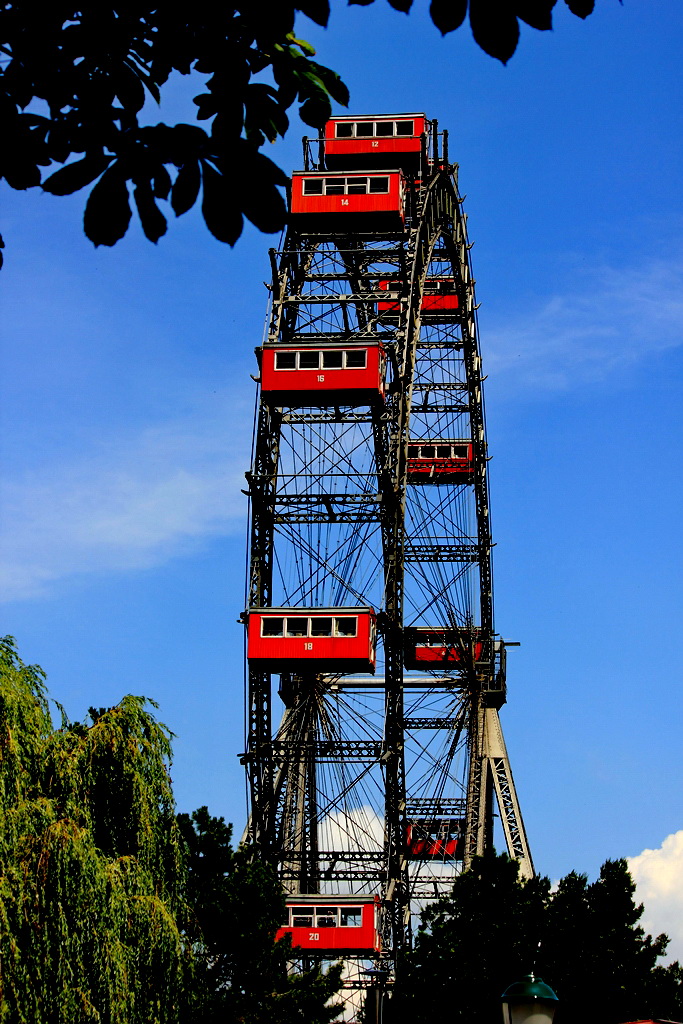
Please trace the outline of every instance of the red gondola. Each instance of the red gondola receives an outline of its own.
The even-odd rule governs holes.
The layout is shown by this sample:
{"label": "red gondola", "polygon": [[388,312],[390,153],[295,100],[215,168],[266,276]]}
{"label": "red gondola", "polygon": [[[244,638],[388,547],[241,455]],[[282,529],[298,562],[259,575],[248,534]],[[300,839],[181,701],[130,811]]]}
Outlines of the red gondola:
{"label": "red gondola", "polygon": [[408,669],[446,669],[459,667],[471,654],[476,662],[481,660],[483,647],[482,641],[469,630],[414,627],[405,629],[405,639],[404,662]]}
{"label": "red gondola", "polygon": [[470,481],[474,474],[473,448],[471,440],[434,439],[430,440],[415,441],[408,444],[407,472],[408,480],[414,484],[465,483]]}
{"label": "red gondola", "polygon": [[276,935],[276,941],[288,934],[292,936],[292,946],[336,955],[344,953],[351,955],[376,953],[381,951],[378,916],[380,901],[378,896],[356,895],[307,895],[287,896],[285,918]]}
{"label": "red gondola", "polygon": [[300,230],[308,228],[318,231],[378,230],[403,231],[405,224],[405,187],[404,176],[400,170],[388,170],[380,174],[370,171],[356,171],[341,175],[320,171],[294,171],[292,178],[290,217]]}
{"label": "red gondola", "polygon": [[410,822],[407,827],[407,850],[409,859],[437,859],[441,860],[462,859],[464,823],[461,819],[418,819]]}
{"label": "red gondola", "polygon": [[367,405],[384,398],[385,356],[384,349],[379,341],[371,343],[328,345],[324,347],[266,344],[261,351],[261,391],[265,400],[275,405],[292,406]]}
{"label": "red gondola", "polygon": [[306,608],[264,608],[248,610],[247,656],[251,667],[269,672],[353,672],[366,671],[374,673],[376,657],[376,618],[374,610],[368,607]]}
{"label": "red gondola", "polygon": [[[450,317],[459,309],[459,300],[453,277],[429,278],[425,283],[421,308],[422,317],[428,321],[439,316]],[[381,300],[377,302],[377,313],[383,315],[388,319],[393,315],[398,316],[400,309],[398,284],[387,280],[379,280],[379,289],[388,292],[387,300]]]}
{"label": "red gondola", "polygon": [[370,168],[390,168],[399,167],[409,173],[419,173],[421,155],[425,150],[422,137],[426,135],[428,125],[424,114],[405,114],[363,118],[351,117],[336,117],[326,123],[324,134],[325,165],[330,169],[351,169],[360,165]]}

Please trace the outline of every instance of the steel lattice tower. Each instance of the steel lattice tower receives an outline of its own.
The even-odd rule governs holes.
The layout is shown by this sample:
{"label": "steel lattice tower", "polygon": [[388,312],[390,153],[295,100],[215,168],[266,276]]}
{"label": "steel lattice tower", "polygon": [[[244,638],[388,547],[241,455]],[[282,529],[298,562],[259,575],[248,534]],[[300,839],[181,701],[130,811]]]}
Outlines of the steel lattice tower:
{"label": "steel lattice tower", "polygon": [[[494,630],[485,420],[475,298],[466,225],[457,183],[457,166],[448,163],[447,134],[423,119],[419,152],[403,175],[401,223],[365,214],[293,217],[280,251],[271,250],[271,302],[263,345],[258,351],[262,375],[248,488],[251,505],[247,620],[270,610],[323,616],[308,622],[340,624],[344,611],[375,610],[378,636],[376,674],[317,662],[249,663],[249,725],[245,758],[250,792],[249,838],[275,864],[289,896],[375,894],[380,898],[381,950],[348,958],[347,986],[361,988],[362,963],[374,961],[392,971],[395,955],[410,938],[411,909],[447,891],[455,873],[492,847],[495,796],[508,850],[526,877],[533,869],[497,711],[505,701],[505,644]],[[303,393],[265,388],[266,357],[300,370],[318,360],[360,365],[360,351],[381,353],[382,388]],[[322,142],[305,145],[306,167],[318,195],[354,195],[380,178],[342,177]],[[373,123],[407,124],[387,117],[336,120],[379,134]],[[449,302],[428,299],[436,284],[448,282]]]}

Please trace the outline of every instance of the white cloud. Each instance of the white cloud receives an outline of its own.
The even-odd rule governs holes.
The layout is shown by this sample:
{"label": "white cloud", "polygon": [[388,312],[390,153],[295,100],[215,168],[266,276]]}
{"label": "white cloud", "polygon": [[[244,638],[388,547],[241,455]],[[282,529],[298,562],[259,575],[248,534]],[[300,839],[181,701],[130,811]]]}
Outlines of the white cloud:
{"label": "white cloud", "polygon": [[656,935],[665,932],[671,939],[666,956],[667,962],[677,959],[683,962],[683,829],[666,837],[659,849],[647,849],[627,862],[637,887],[636,899],[644,904],[644,913],[641,923],[647,932]]}
{"label": "white cloud", "polygon": [[485,324],[483,342],[487,371],[498,385],[508,387],[511,380],[519,386],[547,389],[562,389],[601,379],[666,349],[683,344],[683,259],[648,261],[637,267],[616,268],[604,266],[568,273],[567,278],[571,291],[554,296],[535,308],[526,306],[521,320],[518,305],[514,316],[503,325]]}
{"label": "white cloud", "polygon": [[193,549],[207,538],[242,530],[247,508],[240,489],[245,486],[243,474],[249,463],[250,417],[240,411],[210,420],[189,420],[150,427],[125,440],[106,441],[76,459],[65,459],[2,482],[2,500],[0,590],[3,600],[30,598],[51,592],[58,580],[84,573],[150,568]]}

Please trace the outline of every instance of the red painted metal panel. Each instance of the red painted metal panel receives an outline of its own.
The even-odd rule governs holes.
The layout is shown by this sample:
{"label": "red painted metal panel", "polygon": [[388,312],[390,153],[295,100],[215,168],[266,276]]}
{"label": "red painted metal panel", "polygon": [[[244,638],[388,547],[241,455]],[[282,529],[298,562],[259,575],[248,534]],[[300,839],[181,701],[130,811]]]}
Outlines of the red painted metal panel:
{"label": "red painted metal panel", "polygon": [[419,135],[405,138],[367,139],[363,138],[337,139],[330,138],[326,139],[325,148],[326,158],[338,156],[353,156],[356,160],[356,166],[365,155],[373,156],[387,153],[402,155],[406,153],[419,153],[421,149],[421,141]]}
{"label": "red painted metal panel", "polygon": [[248,615],[247,656],[251,665],[264,671],[333,671],[344,672],[367,671],[374,673],[376,640],[375,613],[369,608],[305,609],[269,608],[251,610]]}
{"label": "red painted metal panel", "polygon": [[448,834],[429,833],[425,827],[418,824],[410,824],[407,829],[407,848],[409,857],[417,859],[461,859],[463,852],[463,842],[461,837]]}
{"label": "red painted metal panel", "polygon": [[[455,291],[446,291],[440,289],[453,287],[453,278],[427,279],[421,306],[422,314],[450,314],[459,309],[459,298]],[[377,302],[377,313],[399,314],[401,304],[395,299]],[[380,290],[391,290],[389,280],[379,280],[379,286]],[[433,287],[434,293],[429,292]]]}
{"label": "red painted metal panel", "polygon": [[424,294],[422,304],[422,311],[427,313],[432,312],[448,312],[457,310],[459,307],[459,299],[457,294],[450,294],[434,295]]}
{"label": "red painted metal panel", "polygon": [[[279,358],[285,351],[284,345],[265,345],[262,350],[261,367],[261,390],[264,398],[274,404],[298,406],[357,405],[369,404],[384,397],[385,355],[383,347],[379,344],[364,346],[327,346],[323,348],[285,346],[290,356],[289,362],[295,365],[289,369],[279,368]],[[340,369],[325,365],[332,360],[325,357],[329,353],[339,353],[344,364]],[[318,353],[318,368],[299,367],[303,353],[310,364]],[[365,357],[365,367],[346,366],[348,362],[358,361],[362,353]]]}
{"label": "red painted metal panel", "polygon": [[[281,927],[276,934],[276,941],[289,934],[292,938],[292,946],[321,952],[348,953],[379,952],[381,947],[377,926],[378,897],[357,896],[353,897],[287,897],[288,924]],[[345,920],[356,920],[360,915],[360,925],[356,927],[340,923]]]}
{"label": "red painted metal panel", "polygon": [[[418,644],[411,653],[406,655],[406,666],[410,668],[445,668],[461,662],[462,656],[460,649],[455,646],[422,646]],[[481,659],[482,643],[476,643],[474,651],[475,660]]]}
{"label": "red painted metal panel", "polygon": [[[447,483],[465,483],[472,479],[474,472],[473,447],[471,442],[467,440],[452,441],[440,439],[429,441],[416,441],[408,445],[407,472],[408,480],[414,484]],[[450,455],[445,451],[450,445]]]}
{"label": "red painted metal panel", "polygon": [[406,630],[406,645],[404,659],[406,667],[410,669],[445,669],[460,665],[463,660],[463,646],[466,651],[472,651],[475,662],[481,660],[483,648],[482,640],[475,640],[473,644],[470,633],[465,633],[459,638],[457,630],[452,630],[415,628]]}

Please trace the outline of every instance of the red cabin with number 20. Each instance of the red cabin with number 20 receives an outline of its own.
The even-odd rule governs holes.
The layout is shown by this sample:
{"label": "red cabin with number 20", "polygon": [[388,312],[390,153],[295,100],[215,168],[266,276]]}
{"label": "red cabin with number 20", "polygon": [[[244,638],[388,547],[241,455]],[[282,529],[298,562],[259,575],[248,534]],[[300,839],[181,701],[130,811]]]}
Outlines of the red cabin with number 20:
{"label": "red cabin with number 20", "polygon": [[343,954],[371,954],[381,951],[381,946],[378,925],[379,897],[363,895],[308,895],[287,896],[285,921],[276,934],[276,941],[291,934],[293,947],[336,955]]}

